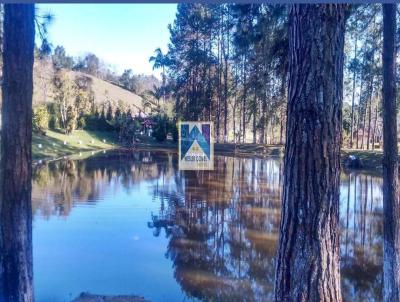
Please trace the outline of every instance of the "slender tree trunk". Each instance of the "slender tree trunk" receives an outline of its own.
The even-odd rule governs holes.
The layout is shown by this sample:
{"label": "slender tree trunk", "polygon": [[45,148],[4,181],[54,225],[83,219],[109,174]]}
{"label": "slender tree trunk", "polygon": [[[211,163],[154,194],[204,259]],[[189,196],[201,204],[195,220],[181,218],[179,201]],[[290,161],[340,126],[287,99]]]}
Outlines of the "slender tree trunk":
{"label": "slender tree trunk", "polygon": [[242,137],[241,139],[242,131],[242,120],[243,108],[242,103],[244,102],[240,102],[239,107],[240,108],[239,115],[239,126],[238,137],[238,141],[240,144]]}
{"label": "slender tree trunk", "polygon": [[5,4],[4,35],[2,104],[1,159],[1,202],[0,206],[1,226],[1,272],[0,301],[15,302],[29,302],[34,300],[33,290],[32,251],[32,217],[31,194],[31,149],[32,127],[32,104],[33,82],[32,78],[34,41],[34,4]]}
{"label": "slender tree trunk", "polygon": [[218,18],[218,22],[217,27],[218,25],[217,42],[217,57],[218,61],[217,68],[217,97],[218,101],[217,106],[217,116],[216,127],[217,125],[216,134],[217,137],[216,142],[218,143],[220,138],[221,128],[220,130],[221,124],[221,109],[222,93],[221,89],[222,75],[222,59],[221,38],[221,18]]}
{"label": "slender tree trunk", "polygon": [[[356,80],[356,68],[354,68],[353,75],[353,87],[352,96],[351,115],[350,136],[350,148],[353,148],[353,139],[354,131],[353,127],[354,123],[354,108],[355,98]],[[354,59],[358,58],[357,57],[357,35],[355,39],[354,55]]]}
{"label": "slender tree trunk", "polygon": [[[356,148],[358,149],[360,148],[359,139],[359,132],[361,123],[362,115],[362,105],[361,107],[362,98],[363,82],[361,79],[360,90],[359,100],[358,107],[358,114],[357,123],[356,132],[357,130],[356,145],[357,145]],[[361,77],[362,79],[362,76]]]}
{"label": "slender tree trunk", "polygon": [[[237,136],[236,129],[236,115],[237,101],[238,103],[237,96],[237,86],[238,88],[237,81],[237,68],[234,68],[234,77],[233,102],[232,114],[233,118],[233,127],[234,143],[236,143],[238,138]],[[240,134],[240,131],[239,132]]]}
{"label": "slender tree trunk", "polygon": [[[358,115],[357,119],[356,134],[356,149],[359,149],[359,132],[361,116],[361,109],[360,104],[359,102]],[[360,98],[361,100],[361,97]]]}
{"label": "slender tree trunk", "polygon": [[280,137],[279,142],[281,146],[283,143],[283,130],[284,126],[283,117],[283,106],[281,106],[280,111]]}
{"label": "slender tree trunk", "polygon": [[247,80],[246,56],[244,56],[243,68],[244,78],[243,87],[244,91],[243,93],[242,112],[242,123],[243,139],[243,143],[247,142],[246,141],[246,108],[247,90],[247,83],[246,78]]}
{"label": "slender tree trunk", "polygon": [[367,141],[367,150],[371,149],[370,148],[370,144],[371,128],[372,110],[372,94],[369,99],[368,106],[368,124]]}
{"label": "slender tree trunk", "polygon": [[363,111],[363,120],[362,124],[363,124],[361,143],[361,148],[363,151],[364,147],[364,143],[365,131],[366,121],[367,109],[367,105],[369,104],[365,103],[365,107]]}
{"label": "slender tree trunk", "polygon": [[375,110],[374,119],[374,123],[372,137],[372,150],[376,149],[375,148],[376,138],[377,118],[378,120],[378,106],[376,103]]}
{"label": "slender tree trunk", "polygon": [[257,118],[257,100],[256,91],[254,96],[253,111],[253,144],[257,143],[256,142],[256,136],[257,130],[256,126]]}
{"label": "slender tree trunk", "polygon": [[[234,143],[236,143],[236,138],[237,140],[236,135],[236,107],[235,105],[232,109],[232,113],[233,125],[233,135]],[[233,101],[236,103],[236,100]]]}
{"label": "slender tree trunk", "polygon": [[164,105],[165,107],[166,99],[165,90],[166,90],[165,86],[166,82],[165,79],[166,81],[165,74],[165,65],[163,62],[162,69],[162,83],[163,87],[162,88],[162,92]]}
{"label": "slender tree trunk", "polygon": [[400,301],[400,259],[399,255],[400,251],[400,210],[398,184],[398,161],[397,130],[396,89],[396,48],[395,44],[396,26],[396,4],[383,4],[383,53],[382,57],[383,67],[383,169],[383,197],[384,219],[384,301]]}
{"label": "slender tree trunk", "polygon": [[274,132],[275,134],[274,128],[275,122],[274,115],[272,115],[270,119],[270,127],[271,133],[270,144],[275,144],[275,139]]}
{"label": "slender tree trunk", "polygon": [[260,143],[263,144],[265,143],[265,136],[266,112],[266,94],[264,91],[262,101],[262,108],[261,125],[261,130],[260,139]]}
{"label": "slender tree trunk", "polygon": [[275,283],[275,301],[305,301],[309,302],[326,301],[341,301],[339,253],[339,187],[343,81],[344,35],[345,29],[345,5],[340,4],[320,5],[292,5],[290,12],[289,43],[289,90],[286,144],[284,164],[284,178],[282,202],[282,211]]}
{"label": "slender tree trunk", "polygon": [[229,24],[230,20],[229,15],[230,17],[229,10],[230,6],[228,5],[226,6],[227,12],[227,18],[225,27],[226,37],[226,44],[224,50],[224,61],[225,65],[224,76],[224,142],[226,142],[228,137],[228,128],[227,130],[228,124],[228,84],[229,80],[228,73],[228,64],[230,48],[230,37]]}

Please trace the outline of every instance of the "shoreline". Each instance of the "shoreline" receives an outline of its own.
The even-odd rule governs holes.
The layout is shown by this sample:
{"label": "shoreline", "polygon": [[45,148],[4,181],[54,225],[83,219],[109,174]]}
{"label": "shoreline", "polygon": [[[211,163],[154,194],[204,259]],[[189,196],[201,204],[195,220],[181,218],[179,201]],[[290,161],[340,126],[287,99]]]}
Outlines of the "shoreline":
{"label": "shoreline", "polygon": [[[373,172],[375,174],[382,174],[382,160],[383,154],[381,150],[369,150],[347,149],[341,149],[341,160],[342,170],[347,171]],[[278,145],[244,144],[222,143],[214,143],[214,149],[215,155],[228,156],[234,156],[246,158],[257,158],[261,159],[269,157],[276,157],[283,158],[284,154],[284,145]],[[178,144],[169,142],[163,143],[151,142],[149,143],[138,143],[133,147],[114,146],[109,148],[96,149],[90,150],[85,149],[78,152],[57,157],[58,158],[35,157],[33,161],[33,165],[43,162],[48,162],[60,160],[68,158],[77,159],[83,159],[100,152],[115,151],[149,150],[150,151],[169,151],[178,152]],[[361,160],[362,164],[362,168],[346,168],[345,161],[350,155],[355,156]]]}

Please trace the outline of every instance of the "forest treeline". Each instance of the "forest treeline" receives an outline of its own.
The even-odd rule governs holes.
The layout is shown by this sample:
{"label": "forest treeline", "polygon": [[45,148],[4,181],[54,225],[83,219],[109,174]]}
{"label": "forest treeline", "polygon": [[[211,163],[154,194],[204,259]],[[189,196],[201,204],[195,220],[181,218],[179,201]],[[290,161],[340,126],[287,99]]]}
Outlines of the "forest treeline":
{"label": "forest treeline", "polygon": [[[52,50],[47,41],[37,51],[39,59],[50,57],[56,70],[74,70],[92,75],[135,93],[152,102],[160,109],[160,101],[164,106],[154,114],[168,116],[171,124],[181,120],[202,120],[214,122],[216,142],[284,144],[286,128],[286,111],[288,87],[288,5],[252,4],[217,4],[183,3],[178,5],[174,22],[169,25],[170,41],[166,54],[159,47],[149,59],[155,69],[161,69],[161,82],[153,76],[135,75],[129,68],[119,75],[92,52],[77,58],[70,57],[61,45]],[[382,148],[382,118],[381,114],[382,62],[380,51],[382,44],[382,13],[379,4],[351,6],[347,13],[345,45],[343,123],[343,147],[369,149]],[[80,111],[80,105],[75,106],[74,128],[80,128],[87,123],[82,118],[87,114],[112,118],[121,111],[128,112],[118,100],[104,100],[103,104],[94,109]],[[93,124],[89,118],[87,122],[106,131],[109,127],[105,123]],[[55,85],[55,95],[66,95],[61,91]],[[63,115],[59,107],[59,125]],[[90,92],[90,85],[83,89]],[[49,113],[55,112],[55,108],[50,108]],[[83,77],[75,82],[83,82]],[[400,28],[396,32],[400,37]]]}
{"label": "forest treeline", "polygon": [[[288,5],[250,4],[190,4],[182,3],[177,6],[176,18],[170,26],[170,42],[167,53],[163,53],[158,48],[151,60],[156,68],[162,68],[163,81],[162,94],[174,102],[176,118],[186,120],[214,120],[217,141],[253,142],[258,143],[284,143],[288,79]],[[380,50],[382,46],[382,12],[379,4],[353,6],[348,10],[345,41],[343,128],[343,146],[365,149],[372,149],[382,146],[381,94],[382,80],[381,72],[382,62]]]}

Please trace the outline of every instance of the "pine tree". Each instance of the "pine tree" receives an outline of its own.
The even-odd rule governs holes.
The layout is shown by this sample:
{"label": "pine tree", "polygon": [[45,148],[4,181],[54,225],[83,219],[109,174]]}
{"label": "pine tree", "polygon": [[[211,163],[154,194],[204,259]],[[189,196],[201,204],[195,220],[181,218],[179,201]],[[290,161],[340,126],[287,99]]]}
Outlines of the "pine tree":
{"label": "pine tree", "polygon": [[[290,11],[289,62],[289,81],[288,120],[284,165],[284,174],[281,222],[275,284],[275,301],[342,301],[340,283],[339,246],[339,190],[342,94],[345,20],[345,5],[340,4],[320,5],[301,4],[292,6]],[[320,52],[322,56],[313,56]]]}
{"label": "pine tree", "polygon": [[400,207],[398,181],[398,158],[397,135],[396,83],[396,4],[383,4],[383,48],[382,52],[383,70],[383,148],[384,152],[383,161],[383,197],[384,219],[384,259],[383,263],[384,302],[400,301],[400,259],[399,255],[400,251]]}
{"label": "pine tree", "polygon": [[5,4],[4,13],[4,35],[2,101],[1,162],[0,188],[1,192],[0,214],[1,220],[0,252],[1,256],[0,301],[15,302],[27,302],[34,301],[33,286],[32,255],[32,216],[31,193],[32,155],[31,145],[32,137],[32,105],[33,83],[34,41],[35,34],[34,19],[35,9],[33,4]]}

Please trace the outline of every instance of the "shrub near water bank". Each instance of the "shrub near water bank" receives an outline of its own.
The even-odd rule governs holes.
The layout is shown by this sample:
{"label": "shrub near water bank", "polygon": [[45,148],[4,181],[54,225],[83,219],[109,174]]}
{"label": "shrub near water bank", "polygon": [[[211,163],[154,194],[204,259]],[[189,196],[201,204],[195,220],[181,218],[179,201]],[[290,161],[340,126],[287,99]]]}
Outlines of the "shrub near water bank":
{"label": "shrub near water bank", "polygon": [[35,131],[44,134],[48,128],[50,116],[46,106],[40,106],[33,109],[33,113],[32,120],[33,131]]}
{"label": "shrub near water bank", "polygon": [[171,134],[173,140],[175,143],[178,139],[178,130],[176,125],[176,121],[175,121],[171,119],[165,114],[158,114],[152,118],[153,124],[153,130],[152,134],[155,139],[160,142],[166,141],[168,134]]}

